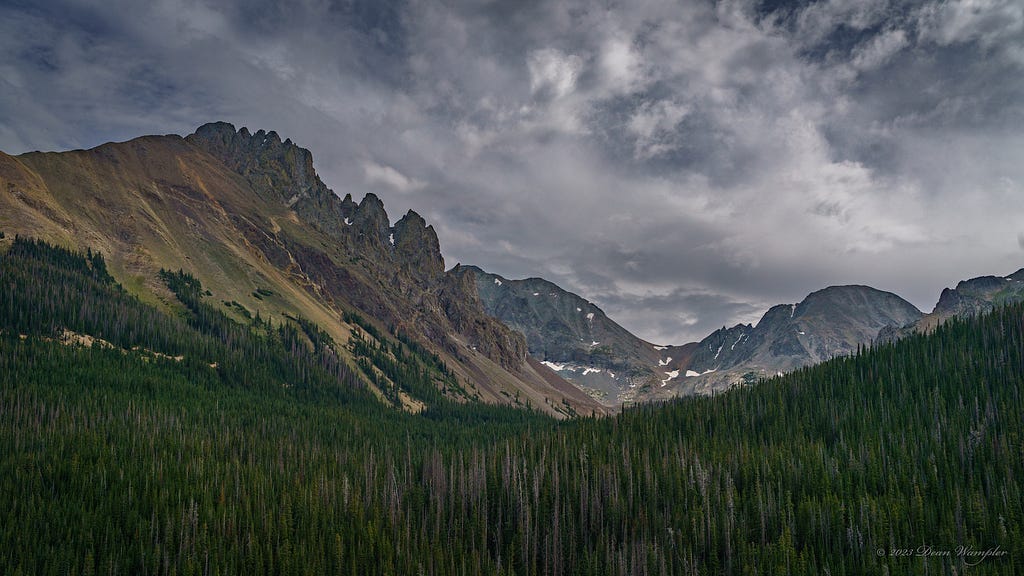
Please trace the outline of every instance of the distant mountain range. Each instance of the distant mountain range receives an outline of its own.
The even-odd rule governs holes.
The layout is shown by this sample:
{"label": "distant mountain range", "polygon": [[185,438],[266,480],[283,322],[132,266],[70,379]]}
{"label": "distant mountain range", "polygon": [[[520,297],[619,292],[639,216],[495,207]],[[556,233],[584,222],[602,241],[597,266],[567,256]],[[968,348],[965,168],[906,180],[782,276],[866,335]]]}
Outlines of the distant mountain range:
{"label": "distant mountain range", "polygon": [[[998,305],[1024,299],[1024,269],[1007,277],[978,277],[943,291],[933,312],[924,314],[899,296],[864,286],[835,286],[809,294],[802,302],[771,307],[758,323],[721,328],[699,342],[662,347],[640,339],[606,316],[598,306],[543,279],[511,280],[468,265],[446,270],[435,230],[412,210],[392,225],[381,199],[369,193],[360,202],[336,196],[316,175],[311,152],[272,132],[251,132],[220,122],[203,125],[189,136],[151,136],[71,152],[0,155],[0,230],[9,238],[18,234],[81,250],[102,251],[116,280],[144,302],[172,312],[178,304],[157,272],[179,269],[195,276],[225,311],[242,321],[255,315],[278,322],[314,322],[338,344],[338,355],[354,367],[362,361],[349,343],[354,333],[376,341],[380,351],[400,340],[435,355],[457,385],[436,384],[455,399],[530,406],[554,415],[601,414],[624,403],[711,392],[788,371],[919,330],[929,330],[946,318],[980,313]],[[371,389],[395,386],[381,367],[363,370]],[[399,405],[416,411],[423,402],[406,394]]]}
{"label": "distant mountain range", "polygon": [[638,338],[606,316],[596,305],[543,279],[510,280],[469,266],[461,271],[473,275],[485,310],[525,336],[531,354],[608,405],[694,394],[707,394],[815,364],[833,357],[854,353],[858,348],[930,328],[950,317],[978,314],[1004,303],[1024,300],[1024,269],[1004,278],[988,276],[960,282],[955,289],[944,289],[934,310],[926,315],[898,295],[865,286],[833,286],[811,293],[800,303],[772,306],[756,325],[742,324],[717,330],[699,342],[661,347]]}

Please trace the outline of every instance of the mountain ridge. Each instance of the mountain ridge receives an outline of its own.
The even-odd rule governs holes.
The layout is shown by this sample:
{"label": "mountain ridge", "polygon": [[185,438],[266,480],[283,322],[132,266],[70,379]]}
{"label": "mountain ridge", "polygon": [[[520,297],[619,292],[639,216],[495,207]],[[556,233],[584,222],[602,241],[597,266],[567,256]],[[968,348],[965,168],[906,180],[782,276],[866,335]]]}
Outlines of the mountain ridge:
{"label": "mountain ridge", "polygon": [[[604,315],[598,306],[541,278],[511,280],[475,267],[467,269],[473,273],[486,311],[524,335],[531,353],[549,364],[564,377],[591,391],[593,396],[612,406],[636,401],[659,400],[686,394],[705,394],[816,363],[838,355],[846,355],[872,343],[883,330],[918,321],[924,314],[898,295],[862,285],[830,286],[810,293],[801,303],[772,305],[756,324],[739,324],[713,332],[700,341],[680,345],[658,346],[640,339]],[[594,346],[603,342],[611,343],[604,352]],[[597,325],[581,321],[591,313]]]}
{"label": "mountain ridge", "polygon": [[[172,310],[173,298],[155,274],[159,268],[191,270],[238,319],[254,311],[284,322],[300,316],[323,326],[337,343],[347,343],[353,326],[341,319],[347,311],[358,311],[391,337],[411,337],[442,357],[468,389],[466,398],[503,403],[526,403],[560,415],[601,412],[624,403],[718,390],[856,351],[858,347],[930,329],[948,317],[982,313],[1001,303],[1024,299],[1024,268],[1006,277],[982,276],[943,291],[933,311],[925,315],[897,295],[858,285],[830,287],[810,293],[801,303],[772,306],[757,323],[721,328],[699,342],[660,347],[640,339],[608,317],[597,305],[544,279],[512,280],[461,264],[447,271],[435,229],[411,209],[392,225],[382,200],[370,192],[357,203],[349,193],[340,198],[316,175],[312,153],[273,131],[238,129],[225,122],[213,122],[188,135],[143,136],[123,143],[107,143],[88,150],[0,155],[0,229],[82,249],[90,247],[108,255],[111,269],[126,287],[149,303]],[[562,376],[581,387],[565,386]]]}
{"label": "mountain ridge", "polygon": [[359,202],[336,196],[315,174],[311,153],[273,132],[238,130],[228,123],[209,123],[187,136],[144,136],[121,143],[108,143],[89,150],[0,156],[0,228],[10,234],[32,236],[83,250],[88,247],[106,254],[112,271],[126,287],[148,302],[169,308],[173,299],[156,275],[159,268],[192,271],[203,283],[236,316],[251,310],[281,321],[302,316],[322,326],[344,347],[354,327],[341,319],[345,312],[356,310],[388,332],[412,337],[439,355],[464,385],[468,399],[511,404],[513,397],[554,414],[603,412],[603,407],[572,387],[553,387],[548,374],[527,362],[526,345],[519,335],[484,314],[465,284],[446,272],[435,230],[411,210],[391,226],[381,198],[369,193]]}

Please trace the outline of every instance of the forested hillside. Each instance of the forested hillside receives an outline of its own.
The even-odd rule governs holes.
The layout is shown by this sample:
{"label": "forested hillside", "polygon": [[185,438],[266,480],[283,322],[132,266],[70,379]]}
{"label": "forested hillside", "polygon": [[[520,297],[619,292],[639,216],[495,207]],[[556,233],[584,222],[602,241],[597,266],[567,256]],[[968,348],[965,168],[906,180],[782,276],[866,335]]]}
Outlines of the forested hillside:
{"label": "forested hillside", "polygon": [[[361,388],[352,370],[384,371],[397,353],[417,358],[421,379],[446,381],[444,365],[392,335],[366,333],[356,368],[335,359],[315,324],[299,319],[276,325],[255,317],[246,324],[234,322],[205,300],[202,286],[183,271],[162,274],[177,299],[164,312],[138,302],[108,276],[103,258],[18,239],[0,257],[0,574],[1024,574],[1024,435],[1024,305],[1014,304],[982,317],[948,322],[928,336],[919,335],[725,394],[627,410],[616,417],[559,422],[532,411],[434,398],[419,414],[393,409]],[[427,388],[411,381],[393,394],[422,395]]]}

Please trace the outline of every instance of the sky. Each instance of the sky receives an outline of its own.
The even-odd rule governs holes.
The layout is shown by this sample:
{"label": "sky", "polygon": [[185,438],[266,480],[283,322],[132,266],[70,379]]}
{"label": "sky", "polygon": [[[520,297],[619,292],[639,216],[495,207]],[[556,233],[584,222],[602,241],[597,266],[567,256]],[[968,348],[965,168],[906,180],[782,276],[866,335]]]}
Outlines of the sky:
{"label": "sky", "polygon": [[793,303],[828,285],[865,284],[893,292],[930,312],[942,288],[972,276],[1008,274],[1024,266],[1024,4],[1016,0],[849,0],[789,1],[379,0],[174,0],[4,1],[0,5],[0,151],[82,149],[146,134],[189,134],[208,120],[273,131],[311,150],[319,176],[339,195],[374,193],[383,199],[393,221],[412,208],[436,228],[447,265],[472,264],[508,278],[543,277],[588,299],[636,335],[662,345],[694,341],[723,326],[756,321],[772,303]]}

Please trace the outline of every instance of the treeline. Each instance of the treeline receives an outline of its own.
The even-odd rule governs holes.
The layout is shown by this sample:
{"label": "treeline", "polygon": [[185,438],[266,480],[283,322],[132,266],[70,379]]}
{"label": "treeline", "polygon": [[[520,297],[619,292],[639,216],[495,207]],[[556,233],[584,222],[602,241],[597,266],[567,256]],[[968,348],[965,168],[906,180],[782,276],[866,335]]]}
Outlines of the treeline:
{"label": "treeline", "polygon": [[[216,369],[192,371],[182,362],[113,349],[70,347],[31,332],[24,340],[9,328],[6,307],[0,326],[0,574],[1019,574],[1024,573],[1024,435],[1024,305],[1013,305],[981,318],[951,321],[935,331],[726,394],[628,410],[615,417],[558,423],[537,413],[472,403],[441,402],[417,416],[386,407],[358,389],[337,399],[284,386],[277,368],[265,367],[267,385],[249,386]],[[193,309],[165,326],[225,344],[245,338],[232,331],[208,330]],[[391,359],[410,352],[381,334],[373,348]],[[314,358],[309,387],[330,387],[332,377]],[[61,279],[92,287],[90,265]],[[236,325],[259,341],[280,328]],[[12,252],[0,257],[0,287],[20,264],[8,266]],[[317,337],[298,327],[304,349],[314,355]],[[957,546],[976,551],[1001,550],[990,557],[959,555]],[[103,299],[119,299],[117,288],[102,288]]]}

